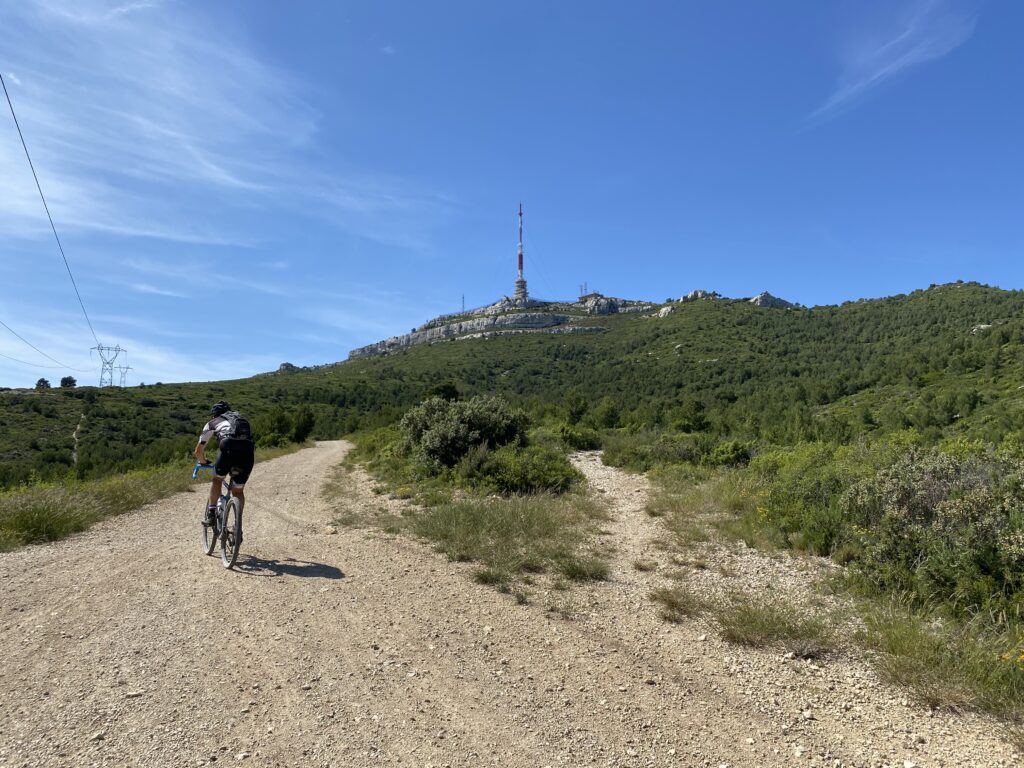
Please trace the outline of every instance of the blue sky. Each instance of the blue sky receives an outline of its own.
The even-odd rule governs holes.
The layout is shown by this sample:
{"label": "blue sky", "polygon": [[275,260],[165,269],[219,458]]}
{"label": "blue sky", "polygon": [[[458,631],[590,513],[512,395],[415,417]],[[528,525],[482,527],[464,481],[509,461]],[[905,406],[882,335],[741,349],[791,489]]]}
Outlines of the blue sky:
{"label": "blue sky", "polygon": [[[343,359],[350,348],[397,334],[439,313],[487,303],[514,289],[517,204],[526,207],[526,270],[532,295],[570,299],[582,282],[606,294],[660,300],[701,288],[741,297],[765,290],[810,305],[899,293],[958,278],[1024,288],[1024,103],[1022,99],[1024,6],[1012,1],[888,0],[877,2],[516,2],[186,2],[182,0],[25,0],[0,6],[0,64],[85,304],[102,342],[129,348],[129,383],[213,379]],[[56,248],[5,102],[0,117],[0,320],[92,384],[98,373],[89,333]],[[65,372],[0,359],[0,386],[24,386]],[[0,327],[0,355],[39,365],[53,364]]]}

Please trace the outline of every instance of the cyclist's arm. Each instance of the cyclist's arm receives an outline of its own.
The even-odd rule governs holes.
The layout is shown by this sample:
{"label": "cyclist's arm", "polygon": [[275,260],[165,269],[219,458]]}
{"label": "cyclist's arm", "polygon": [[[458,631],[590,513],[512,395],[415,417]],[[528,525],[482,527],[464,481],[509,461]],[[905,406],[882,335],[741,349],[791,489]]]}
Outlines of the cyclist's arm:
{"label": "cyclist's arm", "polygon": [[194,452],[197,459],[200,463],[206,464],[208,462],[205,456],[205,448],[208,441],[213,435],[215,431],[209,422],[204,427]]}

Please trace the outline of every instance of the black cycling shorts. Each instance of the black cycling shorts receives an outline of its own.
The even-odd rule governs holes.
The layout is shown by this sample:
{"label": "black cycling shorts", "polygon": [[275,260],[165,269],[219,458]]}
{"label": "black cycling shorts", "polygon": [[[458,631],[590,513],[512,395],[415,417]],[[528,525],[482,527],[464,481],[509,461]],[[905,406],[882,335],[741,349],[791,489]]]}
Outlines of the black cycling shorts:
{"label": "black cycling shorts", "polygon": [[218,456],[214,465],[215,474],[220,477],[232,474],[235,486],[243,486],[247,481],[254,465],[254,442],[247,440],[239,440],[231,438],[225,438],[220,441]]}

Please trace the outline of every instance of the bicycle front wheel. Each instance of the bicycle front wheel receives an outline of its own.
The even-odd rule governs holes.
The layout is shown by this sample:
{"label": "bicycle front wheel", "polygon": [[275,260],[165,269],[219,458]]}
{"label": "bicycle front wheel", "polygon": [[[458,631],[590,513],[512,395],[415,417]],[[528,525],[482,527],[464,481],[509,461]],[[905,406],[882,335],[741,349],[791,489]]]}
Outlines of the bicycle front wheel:
{"label": "bicycle front wheel", "polygon": [[211,523],[201,522],[201,539],[203,550],[207,555],[212,555],[217,543],[219,537],[219,533],[217,523],[217,514],[210,515],[213,519]]}
{"label": "bicycle front wheel", "polygon": [[221,557],[224,567],[229,569],[233,567],[237,559],[242,539],[242,508],[238,497],[232,497],[228,502],[224,512],[223,524],[224,528],[221,534]]}

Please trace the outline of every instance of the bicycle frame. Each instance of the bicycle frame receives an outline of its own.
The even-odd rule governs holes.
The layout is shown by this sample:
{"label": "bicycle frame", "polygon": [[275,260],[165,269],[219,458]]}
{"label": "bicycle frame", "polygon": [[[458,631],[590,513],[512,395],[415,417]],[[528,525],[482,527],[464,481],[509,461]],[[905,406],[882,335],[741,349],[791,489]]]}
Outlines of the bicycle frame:
{"label": "bicycle frame", "polygon": [[[233,477],[230,473],[222,478],[222,489],[221,498],[226,501],[231,495],[231,491],[234,486]],[[199,471],[207,469],[214,470],[214,465],[210,463],[204,464],[196,462],[192,476],[193,480],[198,479]]]}

